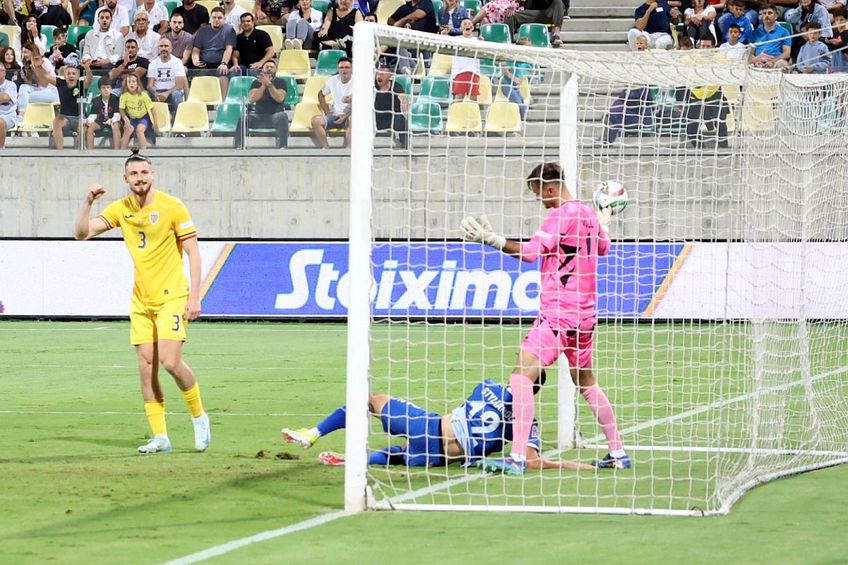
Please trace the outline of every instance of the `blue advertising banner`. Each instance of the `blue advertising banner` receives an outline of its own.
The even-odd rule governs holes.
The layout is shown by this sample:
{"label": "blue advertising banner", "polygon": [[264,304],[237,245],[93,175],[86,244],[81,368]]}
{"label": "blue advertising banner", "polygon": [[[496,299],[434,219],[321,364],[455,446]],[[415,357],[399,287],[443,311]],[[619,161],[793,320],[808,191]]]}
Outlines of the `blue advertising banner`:
{"label": "blue advertising banner", "polygon": [[[479,244],[415,242],[376,244],[372,253],[374,284],[372,291],[373,313],[378,316],[428,318],[494,317],[501,318],[534,317],[538,310],[539,264],[522,262]],[[339,317],[346,316],[348,300],[348,245],[343,242],[251,243],[235,243],[227,247],[206,284],[203,306],[205,314],[225,316]],[[634,318],[644,315],[673,272],[675,263],[683,252],[684,244],[624,243],[613,244],[610,254],[598,261],[598,313],[599,317]]]}

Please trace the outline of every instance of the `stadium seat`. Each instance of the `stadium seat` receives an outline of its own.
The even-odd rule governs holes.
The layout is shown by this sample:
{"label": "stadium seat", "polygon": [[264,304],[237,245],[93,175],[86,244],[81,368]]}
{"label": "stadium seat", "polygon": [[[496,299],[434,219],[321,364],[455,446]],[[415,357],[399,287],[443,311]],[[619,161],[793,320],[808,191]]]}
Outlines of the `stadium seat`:
{"label": "stadium seat", "polygon": [[551,45],[547,25],[542,23],[525,23],[520,26],[518,32],[518,39],[529,38],[531,46],[540,47],[550,47]]}
{"label": "stadium seat", "polygon": [[52,131],[52,126],[55,116],[54,105],[45,103],[31,103],[27,105],[22,121],[18,125],[18,131]]}
{"label": "stadium seat", "polygon": [[461,0],[460,5],[464,7],[470,11],[472,16],[481,10],[482,6],[481,4],[481,0]]}
{"label": "stadium seat", "polygon": [[[167,10],[169,19],[173,12],[176,8],[182,5],[182,2],[179,0],[163,0],[162,3]],[[251,10],[252,12],[252,7]]]}
{"label": "stadium seat", "polygon": [[67,36],[67,43],[75,46],[79,46],[79,41],[84,38],[87,33],[92,29],[92,26],[73,25],[68,27]]}
{"label": "stadium seat", "polygon": [[473,133],[482,131],[482,119],[479,105],[476,102],[466,101],[452,103],[449,108],[446,122],[445,131],[452,133]]}
{"label": "stadium seat", "polygon": [[518,104],[507,102],[496,102],[490,107],[485,126],[485,131],[489,133],[498,133],[521,132],[522,123]]}
{"label": "stadium seat", "polygon": [[308,53],[306,50],[289,49],[281,51],[278,66],[277,76],[282,76],[284,75],[291,76],[299,80],[304,80],[310,77],[311,70]]}
{"label": "stadium seat", "polygon": [[286,96],[284,100],[284,105],[287,107],[293,107],[300,102],[300,97],[297,80],[293,77],[289,76],[276,77],[281,79],[285,82]]}
{"label": "stadium seat", "polygon": [[313,8],[325,14],[327,13],[332,3],[330,0],[313,0],[312,4],[312,8]]}
{"label": "stadium seat", "polygon": [[418,52],[418,59],[414,70],[411,75],[412,78],[416,80],[422,80],[426,73],[426,68],[425,63],[422,52]]}
{"label": "stadium seat", "polygon": [[168,104],[164,102],[154,102],[152,111],[158,125],[160,134],[166,134],[171,132],[171,123],[170,112]]}
{"label": "stadium seat", "polygon": [[10,47],[8,35],[6,33],[0,32],[0,48]]}
{"label": "stadium seat", "polygon": [[333,49],[331,50],[324,50],[319,52],[316,64],[315,75],[320,76],[331,76],[337,74],[338,64],[339,59],[346,56],[345,51]]}
{"label": "stadium seat", "polygon": [[7,46],[14,48],[19,55],[21,47],[20,40],[20,28],[15,25],[0,25],[0,33],[5,34],[7,38]]}
{"label": "stadium seat", "polygon": [[323,76],[314,76],[316,77],[311,77],[306,81],[301,101],[304,102],[318,104],[318,94],[324,86],[329,77]]}
{"label": "stadium seat", "polygon": [[480,58],[481,66],[481,75],[487,76],[491,78],[500,76],[501,72],[500,65],[492,59]]}
{"label": "stadium seat", "polygon": [[215,106],[221,103],[223,99],[220,84],[218,77],[212,76],[197,76],[191,80],[188,102],[193,102],[202,103],[209,106]]}
{"label": "stadium seat", "polygon": [[45,35],[47,42],[46,44],[48,51],[53,47],[54,43],[53,33],[57,26],[49,25],[41,25],[41,33]]}
{"label": "stadium seat", "polygon": [[498,43],[504,43],[508,44],[512,42],[508,26],[505,24],[483,24],[480,28],[480,37],[487,41]]}
{"label": "stadium seat", "polygon": [[218,0],[197,0],[197,4],[204,6],[210,14],[213,8],[222,6]]}
{"label": "stadium seat", "polygon": [[412,92],[412,80],[410,76],[404,75],[395,75],[394,79],[394,83],[400,85],[407,96],[411,96]]}
{"label": "stadium seat", "polygon": [[490,78],[485,75],[480,76],[479,89],[479,93],[477,99],[477,103],[481,105],[488,105],[492,104],[492,84]]}
{"label": "stadium seat", "polygon": [[242,104],[238,103],[224,103],[217,106],[215,120],[210,130],[210,134],[235,134],[242,117]]}
{"label": "stadium seat", "polygon": [[289,129],[290,132],[299,133],[312,132],[311,122],[313,117],[323,113],[320,107],[317,103],[302,101],[296,106]]}
{"label": "stadium seat", "polygon": [[418,97],[418,101],[427,102],[435,102],[444,105],[450,104],[451,99],[451,86],[450,77],[442,76],[435,76],[433,77],[425,77],[422,81]]}
{"label": "stadium seat", "polygon": [[439,17],[444,5],[442,0],[432,0],[432,3],[434,8],[434,12],[436,16],[436,20],[438,21]]}
{"label": "stadium seat", "polygon": [[431,59],[430,67],[428,72],[428,76],[445,75],[451,75],[453,56],[451,55],[440,53],[434,53]]}
{"label": "stadium seat", "polygon": [[251,76],[234,76],[229,81],[226,99],[223,101],[226,103],[235,103],[242,104],[246,102],[250,88],[256,78]]}
{"label": "stadium seat", "polygon": [[243,9],[247,12],[252,13],[255,7],[255,2],[252,0],[236,0],[236,5],[240,6]]}
{"label": "stadium seat", "polygon": [[440,133],[443,128],[441,106],[435,102],[425,101],[419,101],[412,106],[411,111],[410,130],[415,133]]}
{"label": "stadium seat", "polygon": [[400,7],[405,4],[403,0],[380,0],[377,5],[376,16],[379,23],[385,24],[388,22],[388,18]]}
{"label": "stadium seat", "polygon": [[789,34],[790,35],[795,35],[796,33],[792,26],[789,22],[783,21],[778,21],[777,23],[779,26],[784,28]]}
{"label": "stadium seat", "polygon": [[184,102],[178,105],[173,125],[171,129],[171,133],[199,133],[204,134],[208,132],[209,128],[209,124],[206,104],[195,102]]}
{"label": "stadium seat", "polygon": [[282,27],[278,25],[261,25],[256,27],[256,29],[262,30],[269,34],[271,38],[275,53],[279,53],[283,49],[284,41],[284,33]]}
{"label": "stadium seat", "polygon": [[99,85],[100,77],[95,76],[90,85],[87,91],[86,95],[89,102],[93,100],[95,97],[99,96]]}
{"label": "stadium seat", "polygon": [[751,86],[746,89],[746,95],[742,105],[740,123],[735,125],[740,127],[740,131],[755,132],[774,131],[776,123],[776,118],[772,101],[775,93],[773,89],[768,86]]}
{"label": "stadium seat", "polygon": [[[519,91],[525,104],[530,104],[531,100],[531,93],[529,80],[525,78],[519,85]],[[502,89],[499,85],[497,89],[496,88],[495,102],[507,102],[508,100]]]}

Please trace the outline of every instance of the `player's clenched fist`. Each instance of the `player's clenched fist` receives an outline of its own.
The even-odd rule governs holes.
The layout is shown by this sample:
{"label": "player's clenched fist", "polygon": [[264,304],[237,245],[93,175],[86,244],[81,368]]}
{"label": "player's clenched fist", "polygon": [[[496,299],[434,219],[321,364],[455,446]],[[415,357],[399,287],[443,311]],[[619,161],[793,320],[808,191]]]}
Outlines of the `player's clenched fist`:
{"label": "player's clenched fist", "polygon": [[86,199],[89,204],[93,203],[94,201],[102,196],[106,193],[106,189],[101,185],[96,183],[89,186],[89,190],[87,194]]}
{"label": "player's clenched fist", "polygon": [[497,249],[502,249],[506,243],[505,237],[495,233],[488,219],[483,215],[478,218],[473,216],[468,216],[461,221],[460,228],[464,241],[484,243]]}

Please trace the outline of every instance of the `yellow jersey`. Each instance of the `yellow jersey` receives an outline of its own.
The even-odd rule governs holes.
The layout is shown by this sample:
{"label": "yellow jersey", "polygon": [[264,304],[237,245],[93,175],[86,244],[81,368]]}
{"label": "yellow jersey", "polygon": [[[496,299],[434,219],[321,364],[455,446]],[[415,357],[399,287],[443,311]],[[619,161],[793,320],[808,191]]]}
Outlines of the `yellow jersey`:
{"label": "yellow jersey", "polygon": [[111,203],[99,216],[107,225],[109,229],[120,227],[123,232],[123,238],[133,260],[135,268],[134,295],[147,304],[162,304],[171,300],[188,296],[189,286],[183,270],[182,251],[182,241],[198,234],[186,206],[177,198],[156,190],[151,203],[143,209],[139,208],[136,198],[132,195]]}

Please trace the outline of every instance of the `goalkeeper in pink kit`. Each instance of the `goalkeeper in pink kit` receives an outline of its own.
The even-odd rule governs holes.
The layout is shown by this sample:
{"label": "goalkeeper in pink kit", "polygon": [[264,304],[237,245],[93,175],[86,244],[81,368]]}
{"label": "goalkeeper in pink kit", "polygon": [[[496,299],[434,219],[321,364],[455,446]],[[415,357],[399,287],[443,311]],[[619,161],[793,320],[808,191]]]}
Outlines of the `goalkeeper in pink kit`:
{"label": "goalkeeper in pink kit", "polygon": [[510,378],[510,388],[513,394],[513,440],[510,457],[498,459],[484,459],[477,464],[487,470],[517,475],[523,474],[526,467],[527,446],[535,413],[533,385],[539,378],[542,369],[554,363],[561,353],[567,357],[573,381],[597,418],[609,445],[609,453],[602,459],[592,462],[598,468],[629,468],[632,462],[623,449],[613,409],[608,399],[596,381],[592,368],[593,334],[596,322],[596,284],[597,258],[609,252],[610,240],[604,225],[609,222],[610,212],[608,208],[596,213],[590,206],[573,198],[564,182],[564,173],[559,163],[549,162],[536,167],[528,176],[528,187],[549,211],[541,226],[526,244],[510,240],[494,232],[486,218],[465,217],[460,226],[465,241],[485,243],[525,262],[532,262],[541,257],[541,287],[539,315],[521,345],[518,363]]}

